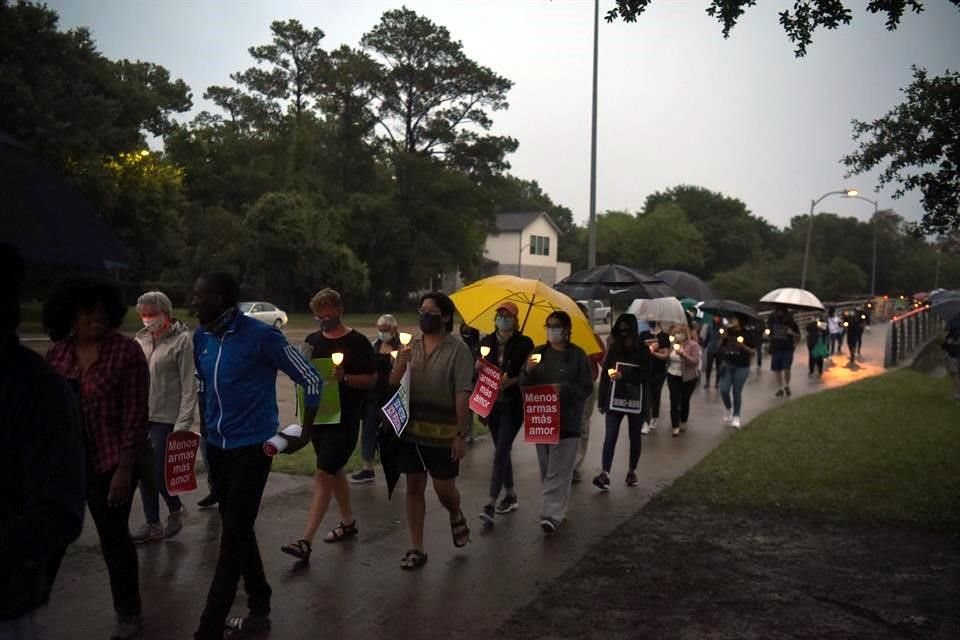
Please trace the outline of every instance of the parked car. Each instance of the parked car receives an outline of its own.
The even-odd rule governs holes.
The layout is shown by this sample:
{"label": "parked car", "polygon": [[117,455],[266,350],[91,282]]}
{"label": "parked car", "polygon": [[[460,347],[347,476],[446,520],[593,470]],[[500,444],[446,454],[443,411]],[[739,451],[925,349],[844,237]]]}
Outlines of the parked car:
{"label": "parked car", "polygon": [[252,302],[243,302],[239,304],[240,311],[246,315],[271,325],[279,329],[286,325],[288,321],[288,316],[285,312],[269,302],[257,301]]}
{"label": "parked car", "polygon": [[590,308],[590,303],[594,303],[592,324],[610,324],[612,320],[611,315],[612,310],[610,306],[605,304],[600,300],[576,300],[577,304],[583,309],[581,310]]}

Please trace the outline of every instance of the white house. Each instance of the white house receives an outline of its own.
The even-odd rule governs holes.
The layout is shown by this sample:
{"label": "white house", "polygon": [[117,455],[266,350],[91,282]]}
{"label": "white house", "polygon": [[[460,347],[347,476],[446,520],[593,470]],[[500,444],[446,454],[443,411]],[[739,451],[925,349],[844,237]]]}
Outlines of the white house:
{"label": "white house", "polygon": [[484,275],[506,274],[541,280],[550,286],[569,275],[571,270],[570,263],[558,261],[558,238],[561,231],[544,211],[504,212],[496,215],[496,233],[487,237],[484,253],[485,260]]}

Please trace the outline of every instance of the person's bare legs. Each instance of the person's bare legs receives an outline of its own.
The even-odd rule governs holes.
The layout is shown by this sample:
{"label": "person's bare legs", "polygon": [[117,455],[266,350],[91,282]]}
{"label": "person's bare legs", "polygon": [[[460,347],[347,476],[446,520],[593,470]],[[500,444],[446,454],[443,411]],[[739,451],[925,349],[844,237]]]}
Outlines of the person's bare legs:
{"label": "person's bare legs", "polygon": [[345,524],[350,524],[354,522],[350,497],[349,485],[345,471],[341,468],[332,478],[331,483],[333,495],[338,505],[341,516],[341,521]]}
{"label": "person's bare legs", "polygon": [[412,548],[422,552],[424,548],[423,544],[425,511],[425,491],[427,483],[427,472],[407,473],[406,478],[406,513]]}
{"label": "person's bare legs", "polygon": [[449,513],[451,523],[458,521],[461,515],[460,500],[460,494],[457,488],[455,479],[439,479],[433,478],[433,485],[438,498]]}
{"label": "person's bare legs", "polygon": [[307,522],[302,539],[312,544],[312,543],[320,524],[327,512],[333,492],[333,482],[334,476],[322,470],[317,470],[314,482],[314,492],[310,510]]}

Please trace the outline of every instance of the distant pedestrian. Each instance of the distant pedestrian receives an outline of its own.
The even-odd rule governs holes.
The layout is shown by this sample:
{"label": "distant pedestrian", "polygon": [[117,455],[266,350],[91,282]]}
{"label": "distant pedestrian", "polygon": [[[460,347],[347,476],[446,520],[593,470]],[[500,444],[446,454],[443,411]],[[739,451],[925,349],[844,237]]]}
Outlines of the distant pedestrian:
{"label": "distant pedestrian", "polygon": [[[495,313],[495,331],[481,340],[480,346],[490,349],[484,360],[500,369],[503,373],[500,389],[487,420],[495,450],[493,460],[487,503],[483,507],[479,518],[487,525],[492,525],[497,514],[503,515],[516,510],[519,504],[515,487],[511,453],[513,443],[523,423],[523,409],[519,383],[520,373],[534,346],[533,341],[522,333],[519,324],[519,308],[513,303],[508,301],[500,304]],[[502,490],[505,496],[497,503]]]}
{"label": "distant pedestrian", "polygon": [[[201,422],[206,425],[208,437],[208,456],[221,518],[219,555],[195,640],[221,640],[226,636],[270,630],[271,590],[266,578],[254,529],[272,461],[264,452],[263,444],[276,434],[279,426],[276,387],[277,371],[282,371],[305,390],[303,429],[307,434],[314,421],[323,383],[317,371],[286,339],[278,329],[243,314],[238,309],[239,285],[231,274],[211,271],[199,277],[194,286],[192,301],[200,325],[194,333],[194,360],[199,382],[198,399]],[[242,575],[247,596],[248,615],[227,620]]]}
{"label": "distant pedestrian", "polygon": [[326,424],[314,424],[309,430],[316,457],[316,469],[311,504],[303,534],[299,539],[281,547],[283,552],[302,561],[309,561],[314,538],[332,500],[336,500],[340,513],[339,523],[322,539],[327,543],[337,543],[358,536],[359,529],[353,514],[345,468],[357,444],[366,396],[376,383],[375,354],[368,338],[343,323],[344,307],[341,296],[336,290],[326,288],[314,294],[309,306],[320,328],[306,337],[305,342],[311,349],[311,360],[331,358],[340,353],[341,363],[334,362],[328,383],[337,383],[340,409],[339,420]]}
{"label": "distant pedestrian", "polygon": [[843,336],[844,330],[843,325],[843,321],[840,315],[834,307],[828,308],[827,326],[829,337],[829,355],[842,352]]}
{"label": "distant pedestrian", "polygon": [[847,312],[844,318],[844,326],[846,333],[846,338],[849,355],[849,362],[852,366],[860,352],[864,330],[864,315],[857,307]]}
{"label": "distant pedestrian", "polygon": [[666,381],[667,369],[667,363],[671,350],[671,346],[668,333],[661,328],[658,323],[650,322],[650,334],[645,335],[641,332],[641,339],[645,338],[653,357],[651,367],[651,375],[648,387],[649,405],[649,420],[641,430],[642,435],[647,435],[651,430],[655,430],[658,426],[661,403],[662,390]]}
{"label": "distant pedestrian", "polygon": [[[714,315],[710,323],[705,324],[702,331],[703,335],[705,359],[704,380],[704,389],[710,388],[710,378],[718,357],[719,351],[719,347],[722,337],[720,330],[722,328],[720,315]],[[720,378],[720,368],[718,364],[716,368],[715,387],[719,388]]]}
{"label": "distant pedestrian", "polygon": [[698,384],[701,355],[700,346],[687,325],[675,325],[671,330],[673,338],[672,349],[668,361],[667,380],[670,402],[672,436],[676,437],[687,430],[690,411],[690,400]]}
{"label": "distant pedestrian", "polygon": [[460,548],[470,543],[470,531],[461,508],[461,496],[456,484],[460,463],[466,452],[464,431],[472,416],[468,408],[469,396],[473,388],[474,360],[469,349],[462,340],[452,335],[456,307],[448,295],[440,292],[431,292],[421,297],[419,310],[421,335],[411,344],[400,349],[391,373],[391,385],[399,385],[408,367],[410,371],[410,422],[402,432],[397,458],[399,470],[406,475],[406,510],[411,546],[400,562],[403,570],[418,570],[426,564],[428,557],[424,548],[425,494],[429,473],[435,491],[448,516],[454,546]]}
{"label": "distant pedestrian", "polygon": [[770,341],[771,369],[775,373],[778,390],[775,395],[781,397],[791,395],[790,385],[794,351],[800,336],[799,328],[793,317],[785,308],[777,306],[771,314],[768,320],[768,326],[770,330]]}
{"label": "distant pedestrian", "polygon": [[952,380],[954,389],[953,398],[955,400],[960,401],[960,316],[954,318],[948,326],[948,331],[942,347],[944,351],[944,359],[946,371]]}
{"label": "distant pedestrian", "polygon": [[729,318],[721,345],[721,365],[722,369],[720,393],[722,402],[726,410],[723,423],[737,429],[741,428],[742,393],[746,382],[749,377],[751,362],[756,348],[752,335],[743,331],[740,319],[735,316]]}
{"label": "distant pedestrian", "polygon": [[[636,486],[638,482],[636,471],[642,451],[642,429],[646,398],[642,398],[643,390],[650,380],[652,355],[646,345],[641,341],[636,316],[628,313],[620,316],[614,324],[612,336],[613,340],[609,348],[601,371],[597,406],[599,413],[605,416],[605,437],[602,450],[601,473],[593,479],[593,484],[602,491],[609,491],[612,464],[623,418],[627,418],[629,443],[628,470],[625,481],[628,486]],[[613,382],[641,391],[642,404],[635,413],[611,409],[610,400]]]}
{"label": "distant pedestrian", "polygon": [[3,498],[0,502],[0,637],[4,640],[41,640],[45,637],[46,605],[67,548],[81,533],[84,518],[85,476],[84,432],[77,398],[64,379],[34,351],[20,344],[17,334],[20,319],[19,292],[24,275],[24,265],[18,251],[9,245],[0,245],[0,348],[0,473]]}
{"label": "distant pedestrian", "polygon": [[400,349],[398,322],[394,315],[384,314],[379,317],[376,324],[377,337],[372,346],[375,355],[376,385],[366,393],[363,422],[361,430],[361,456],[363,468],[350,476],[350,482],[356,484],[373,483],[376,478],[373,464],[378,444],[378,434],[383,420],[381,408],[387,402],[391,390],[389,378],[393,363],[392,353]]}
{"label": "distant pedestrian", "polygon": [[[147,360],[150,373],[150,384],[148,426],[147,469],[140,479],[140,491],[146,523],[130,535],[134,542],[139,543],[173,537],[181,530],[186,511],[179,497],[168,494],[164,478],[167,437],[175,430],[191,430],[196,406],[196,384],[192,345],[192,333],[186,325],[174,318],[171,301],[162,291],[152,291],[141,295],[137,302],[137,311],[144,325],[135,337]],[[160,524],[159,496],[162,496],[169,512],[166,527]]]}
{"label": "distant pedestrian", "polygon": [[809,376],[813,376],[815,372],[822,377],[825,357],[828,349],[827,344],[826,328],[824,323],[817,319],[813,319],[806,325],[806,343],[808,351],[808,362]]}
{"label": "distant pedestrian", "polygon": [[572,322],[570,316],[562,311],[554,311],[546,319],[547,343],[535,348],[533,353],[539,355],[540,360],[528,359],[520,382],[521,386],[551,384],[560,385],[560,440],[558,444],[536,444],[542,487],[542,498],[540,514],[540,526],[546,534],[552,534],[565,520],[571,488],[573,467],[575,462],[584,401],[591,393],[593,386],[590,376],[590,364],[585,352],[579,347],[571,343]]}
{"label": "distant pedestrian", "polygon": [[146,358],[137,343],[118,332],[127,310],[118,287],[110,281],[89,277],[62,280],[44,304],[43,321],[53,343],[47,354],[47,360],[79,394],[86,435],[87,471],[87,505],[94,520],[108,572],[116,620],[111,639],[140,638],[143,625],[137,553],[128,528],[132,494],[137,482],[136,464],[147,442],[148,426],[149,376]]}

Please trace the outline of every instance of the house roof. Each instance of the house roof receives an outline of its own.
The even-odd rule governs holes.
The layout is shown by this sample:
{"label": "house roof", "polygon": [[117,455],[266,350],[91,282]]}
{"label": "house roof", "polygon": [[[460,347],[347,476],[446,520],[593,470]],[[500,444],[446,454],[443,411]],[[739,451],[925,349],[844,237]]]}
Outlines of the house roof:
{"label": "house roof", "polygon": [[541,216],[545,217],[548,222],[559,235],[561,231],[549,216],[544,211],[529,211],[525,212],[504,212],[496,214],[496,224],[498,232],[522,232],[524,229]]}

